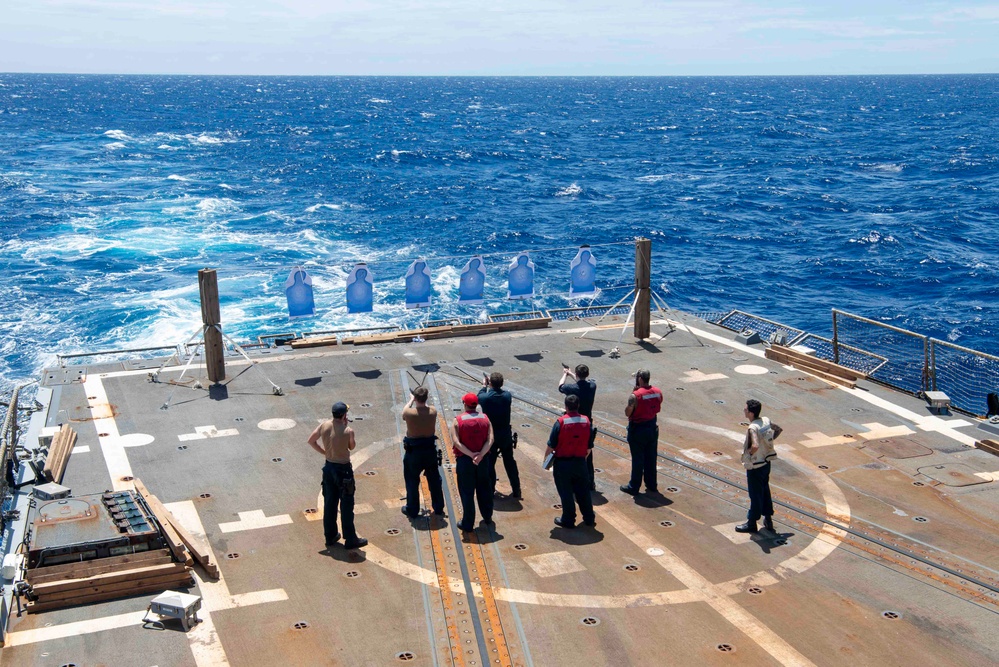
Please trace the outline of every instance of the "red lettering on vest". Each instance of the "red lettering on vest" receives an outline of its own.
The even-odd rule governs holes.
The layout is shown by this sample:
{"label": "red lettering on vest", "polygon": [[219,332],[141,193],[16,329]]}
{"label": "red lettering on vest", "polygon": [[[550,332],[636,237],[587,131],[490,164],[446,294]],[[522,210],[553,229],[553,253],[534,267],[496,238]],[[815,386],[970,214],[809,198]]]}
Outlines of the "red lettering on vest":
{"label": "red lettering on vest", "polygon": [[[456,417],[458,425],[458,435],[461,442],[467,449],[473,452],[482,451],[488,437],[489,427],[489,420],[484,414],[477,412],[465,412]],[[456,457],[463,454],[455,446],[454,451]]]}
{"label": "red lettering on vest", "polygon": [[663,400],[661,389],[651,386],[649,387],[642,387],[635,389],[633,393],[636,399],[636,404],[632,413],[628,419],[632,422],[644,422],[653,420],[660,411]]}
{"label": "red lettering on vest", "polygon": [[558,418],[560,426],[555,453],[557,458],[584,457],[588,454],[591,429],[591,422],[586,416],[575,413],[568,413]]}

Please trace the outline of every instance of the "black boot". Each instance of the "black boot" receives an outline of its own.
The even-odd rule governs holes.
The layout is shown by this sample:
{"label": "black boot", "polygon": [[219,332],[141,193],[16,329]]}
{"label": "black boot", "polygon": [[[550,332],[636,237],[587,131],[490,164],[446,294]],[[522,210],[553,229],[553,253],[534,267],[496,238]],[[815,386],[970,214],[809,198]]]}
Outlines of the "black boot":
{"label": "black boot", "polygon": [[776,533],[773,522],[772,516],[765,516],[763,522],[763,528],[771,532]]}
{"label": "black boot", "polygon": [[758,531],[757,525],[755,521],[747,521],[746,523],[739,525],[735,527],[735,531],[739,533],[757,533]]}

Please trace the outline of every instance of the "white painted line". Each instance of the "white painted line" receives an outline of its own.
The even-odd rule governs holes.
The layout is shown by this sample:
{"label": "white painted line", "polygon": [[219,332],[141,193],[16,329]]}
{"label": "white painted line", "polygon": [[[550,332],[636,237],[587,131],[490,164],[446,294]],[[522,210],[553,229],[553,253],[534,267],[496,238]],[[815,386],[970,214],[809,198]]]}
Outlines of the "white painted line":
{"label": "white painted line", "polygon": [[734,530],[736,526],[740,525],[742,521],[711,526],[720,533],[727,539],[735,544],[745,544],[752,541],[752,536],[748,533],[739,533]]}
{"label": "white painted line", "polygon": [[110,616],[32,629],[12,632],[6,635],[5,646],[10,647],[60,639],[137,625],[141,624],[145,610]]}
{"label": "white painted line", "polygon": [[522,560],[540,577],[546,578],[587,570],[584,566],[567,551],[561,551],[526,557]]}
{"label": "white painted line", "polygon": [[684,372],[685,377],[679,379],[684,382],[693,383],[716,380],[728,379],[727,375],[720,373],[706,374],[699,370],[692,370]]}
{"label": "white painted line", "polygon": [[865,440],[884,439],[914,434],[916,432],[904,425],[890,427],[877,422],[863,424],[867,431],[856,434]]}
{"label": "white painted line", "polygon": [[706,603],[783,665],[806,666],[814,664],[807,658],[732,599],[726,595],[694,569],[665,547],[657,543],[635,523],[628,518],[616,507],[606,504],[595,508],[600,516],[623,535],[651,555],[652,551],[663,551],[662,555],[652,556],[661,566],[690,589],[701,594]]}
{"label": "white painted line", "polygon": [[195,433],[178,434],[178,440],[183,441],[189,441],[213,438],[235,436],[239,434],[238,429],[225,429],[219,430],[213,425],[195,427]]}
{"label": "white painted line", "polygon": [[223,533],[229,533],[267,528],[281,525],[285,525],[293,523],[292,518],[286,514],[266,517],[263,510],[254,510],[245,512],[238,512],[239,521],[222,523],[219,524],[219,530]]}
{"label": "white painted line", "polygon": [[400,508],[406,504],[406,499],[397,498],[384,499],[384,504],[390,509]]}
{"label": "white painted line", "polygon": [[90,453],[90,450],[89,446],[74,446],[70,455]]}
{"label": "white painted line", "polygon": [[809,439],[798,441],[798,444],[804,447],[811,448],[821,447],[840,444],[847,444],[856,442],[855,438],[849,438],[842,436],[829,436],[821,432],[808,432],[803,434]]}
{"label": "white painted line", "polygon": [[851,389],[840,387],[840,389],[849,393],[856,398],[894,414],[904,420],[915,424],[920,429],[939,433],[969,447],[975,447],[975,438],[954,430],[968,425],[966,421],[961,419],[949,421],[934,415],[920,414],[894,404],[889,401],[857,388]]}
{"label": "white painted line", "polygon": [[999,481],[999,470],[994,472],[981,472],[975,473],[975,475],[987,481]]}
{"label": "white painted line", "polygon": [[731,456],[726,454],[718,455],[713,454],[709,455],[696,448],[690,448],[692,449],[681,450],[681,454],[692,460],[703,463],[712,463],[732,458]]}
{"label": "white painted line", "polygon": [[87,396],[95,397],[90,401],[93,422],[98,434],[98,438],[114,491],[131,490],[135,488],[130,481],[122,481],[126,477],[134,477],[125,450],[113,413],[108,402],[107,394],[101,380],[96,375],[89,375],[83,384]]}

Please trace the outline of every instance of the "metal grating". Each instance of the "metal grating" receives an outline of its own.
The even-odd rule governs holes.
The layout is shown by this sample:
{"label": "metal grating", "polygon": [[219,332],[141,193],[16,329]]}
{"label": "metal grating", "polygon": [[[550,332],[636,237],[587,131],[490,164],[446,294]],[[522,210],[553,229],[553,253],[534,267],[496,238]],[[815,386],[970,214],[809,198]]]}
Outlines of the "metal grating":
{"label": "metal grating", "polygon": [[594,318],[621,315],[627,316],[630,311],[630,306],[623,306],[595,306],[571,308],[553,309],[548,310],[548,314],[554,321],[561,321],[588,318]]}
{"label": "metal grating", "polygon": [[999,392],[999,358],[937,339],[931,339],[930,345],[932,390],[943,391],[951,400],[951,406],[978,416],[984,416],[987,412],[987,395],[992,392]]}
{"label": "metal grating", "polygon": [[[841,343],[839,343],[839,364],[868,375],[872,375],[889,361],[885,357]],[[793,345],[801,345],[815,350],[815,357],[835,362],[835,357],[832,340],[809,332],[793,341]]]}
{"label": "metal grating", "polygon": [[461,318],[457,317],[449,318],[433,320],[429,320],[421,325],[421,328],[448,327],[449,326],[460,326],[466,323]]}
{"label": "metal grating", "polygon": [[522,312],[503,314],[489,315],[489,322],[502,322],[519,321],[533,319],[545,318],[545,313],[538,311],[525,311],[527,312]]}
{"label": "metal grating", "polygon": [[803,335],[804,331],[790,326],[741,311],[735,309],[714,323],[733,331],[740,332],[748,329],[757,332],[764,341],[774,333],[781,332],[791,341]]}

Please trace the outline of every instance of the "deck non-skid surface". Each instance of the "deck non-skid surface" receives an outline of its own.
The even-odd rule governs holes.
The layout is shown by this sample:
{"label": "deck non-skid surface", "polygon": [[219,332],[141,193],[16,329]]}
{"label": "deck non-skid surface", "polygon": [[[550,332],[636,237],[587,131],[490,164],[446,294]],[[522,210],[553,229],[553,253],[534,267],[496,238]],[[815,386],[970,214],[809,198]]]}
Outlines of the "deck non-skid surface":
{"label": "deck non-skid surface", "polygon": [[[991,664],[999,660],[995,593],[840,530],[848,526],[994,586],[999,565],[997,458],[968,448],[975,426],[963,418],[931,415],[919,401],[863,382],[855,391],[838,388],[726,340],[721,330],[702,331],[699,340],[679,329],[654,347],[622,344],[622,358],[610,358],[618,331],[596,329],[580,339],[583,323],[560,323],[556,329],[400,345],[271,353],[254,368],[230,359],[225,388],[199,389],[171,368],[149,383],[145,372],[92,366],[83,384],[60,385],[48,423],[71,422],[80,434],[63,482],[79,494],[126,487],[138,476],[192,533],[205,535],[223,575],[217,582],[198,577],[204,621],[189,633],[143,629],[139,623],[149,599],[140,597],[13,619],[0,661],[12,665],[294,665],[845,664]],[[402,514],[401,411],[411,388],[423,382],[447,425],[481,372],[502,371],[512,392],[524,500],[514,500],[501,462],[494,526],[480,525],[471,537],[455,529],[460,506],[449,456],[443,468],[448,518],[408,520]],[[587,363],[598,386],[594,420],[598,426],[596,528],[560,529],[551,520],[560,513],[552,476],[540,464],[551,424],[562,403],[557,388],[562,364]],[[337,399],[349,403],[359,446],[354,455],[358,528],[370,545],[357,552],[323,546],[320,458],[304,441]],[[744,401],[759,397],[766,413],[785,428],[771,479],[776,499],[836,522],[828,525],[781,506],[775,534],[739,535],[732,528],[745,518],[744,473],[739,462]],[[630,471],[623,409],[637,368],[646,367],[667,398],[660,420],[660,496],[631,497],[619,491]],[[273,396],[267,378],[284,388],[284,396]]]}

